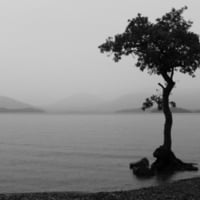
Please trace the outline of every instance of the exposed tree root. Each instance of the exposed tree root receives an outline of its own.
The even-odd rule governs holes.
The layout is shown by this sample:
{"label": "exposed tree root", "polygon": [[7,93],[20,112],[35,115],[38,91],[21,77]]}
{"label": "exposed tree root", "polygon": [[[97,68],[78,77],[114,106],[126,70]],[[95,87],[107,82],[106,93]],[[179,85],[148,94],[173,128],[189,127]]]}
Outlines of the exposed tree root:
{"label": "exposed tree root", "polygon": [[151,170],[152,170],[159,173],[160,171],[161,173],[164,171],[197,171],[198,169],[195,165],[194,163],[186,163],[177,158],[174,153],[170,150],[169,150],[162,146],[161,146],[155,150],[153,154],[156,159],[156,160],[151,166]]}
{"label": "exposed tree root", "polygon": [[197,171],[198,169],[195,165],[197,164],[192,163],[186,163],[177,158],[174,153],[170,150],[167,149],[163,146],[158,147],[153,154],[156,159],[152,164],[150,167],[149,162],[147,158],[144,158],[136,163],[131,163],[130,165],[130,169],[132,169],[134,174],[139,177],[150,177],[158,174],[167,173],[173,173],[179,171]]}

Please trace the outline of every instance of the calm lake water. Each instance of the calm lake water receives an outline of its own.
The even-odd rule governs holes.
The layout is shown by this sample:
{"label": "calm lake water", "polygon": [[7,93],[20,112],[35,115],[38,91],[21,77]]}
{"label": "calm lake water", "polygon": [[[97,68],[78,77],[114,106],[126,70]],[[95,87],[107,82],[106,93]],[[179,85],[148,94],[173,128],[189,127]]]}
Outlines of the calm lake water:
{"label": "calm lake water", "polygon": [[[5,114],[0,116],[0,193],[5,192],[71,191],[107,191],[132,189],[154,185],[177,179],[199,176],[200,172],[187,172],[175,174],[171,177],[160,177],[147,180],[140,180],[135,178],[129,168],[129,163],[136,161],[143,157],[147,157],[152,161],[152,151],[162,143],[162,134],[164,119],[162,114],[109,115],[61,115],[35,114],[31,115],[25,114]],[[173,147],[177,156],[185,161],[200,163],[200,114],[174,114],[173,141]]]}

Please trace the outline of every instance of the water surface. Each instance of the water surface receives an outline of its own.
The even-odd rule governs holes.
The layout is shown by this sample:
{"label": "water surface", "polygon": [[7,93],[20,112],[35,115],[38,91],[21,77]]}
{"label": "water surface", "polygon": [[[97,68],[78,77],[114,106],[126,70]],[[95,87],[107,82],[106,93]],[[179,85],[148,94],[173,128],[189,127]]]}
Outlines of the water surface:
{"label": "water surface", "polygon": [[[124,190],[144,187],[155,184],[162,184],[165,178],[155,178],[148,180],[139,180],[134,177],[128,167],[130,162],[136,161],[143,157],[147,157],[152,161],[152,151],[162,143],[162,133],[164,120],[162,114],[109,115],[59,115],[37,114],[2,114],[0,117],[0,192],[27,192],[50,191],[101,191]],[[196,114],[177,114],[174,116],[173,139],[173,147],[177,156],[188,162],[196,162],[200,163],[200,115]],[[187,172],[175,174],[171,179],[177,179],[191,177],[199,175],[199,172]]]}

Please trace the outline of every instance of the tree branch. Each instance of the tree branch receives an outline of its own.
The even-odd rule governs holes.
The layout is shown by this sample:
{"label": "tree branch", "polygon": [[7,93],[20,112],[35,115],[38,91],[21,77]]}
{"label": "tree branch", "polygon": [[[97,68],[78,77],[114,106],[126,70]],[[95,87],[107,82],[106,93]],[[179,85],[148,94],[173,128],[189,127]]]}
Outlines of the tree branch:
{"label": "tree branch", "polygon": [[173,78],[174,71],[171,76],[170,76],[166,73],[162,72],[161,74],[166,82],[169,83],[173,83],[174,85],[174,82],[172,78],[170,77],[172,76]]}
{"label": "tree branch", "polygon": [[170,77],[173,81],[174,72],[174,68],[172,68],[171,75]]}
{"label": "tree branch", "polygon": [[164,90],[166,88],[160,83],[157,84]]}

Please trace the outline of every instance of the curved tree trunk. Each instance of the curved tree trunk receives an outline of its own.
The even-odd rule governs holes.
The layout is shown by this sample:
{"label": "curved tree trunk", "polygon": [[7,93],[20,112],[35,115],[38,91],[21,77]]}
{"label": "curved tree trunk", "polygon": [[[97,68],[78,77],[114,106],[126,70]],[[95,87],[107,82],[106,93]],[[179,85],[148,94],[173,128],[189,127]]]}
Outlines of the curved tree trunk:
{"label": "curved tree trunk", "polygon": [[163,145],[159,147],[154,151],[153,156],[157,159],[151,164],[153,165],[149,166],[149,162],[146,158],[136,163],[131,163],[130,167],[133,171],[133,173],[137,176],[147,177],[155,175],[161,173],[166,173],[177,171],[184,171],[182,170],[195,171],[199,169],[192,163],[185,163],[176,157],[172,150],[172,142],[171,133],[173,122],[172,112],[171,111],[169,105],[169,97],[171,92],[175,85],[175,83],[172,78],[173,74],[170,78],[167,74],[163,74],[163,77],[166,82],[166,86],[165,88],[162,84],[158,84],[162,87],[163,91],[162,100],[163,112],[165,117],[164,132],[164,138]]}
{"label": "curved tree trunk", "polygon": [[164,132],[164,138],[163,145],[159,147],[154,151],[153,156],[157,159],[151,164],[153,165],[149,166],[149,161],[145,158],[136,163],[132,163],[130,164],[130,168],[132,169],[134,174],[139,177],[150,177],[157,174],[162,173],[173,173],[176,171],[185,171],[183,170],[191,171],[195,171],[199,169],[192,163],[185,163],[176,157],[172,150],[172,142],[171,133],[173,122],[172,112],[171,111],[169,105],[169,97],[171,92],[175,85],[175,82],[168,76],[164,76],[167,84],[165,88],[163,85],[159,84],[163,89],[163,96],[162,100],[163,108],[163,112],[165,117]]}
{"label": "curved tree trunk", "polygon": [[168,76],[164,77],[167,83],[167,87],[163,87],[163,112],[165,117],[164,134],[164,140],[163,145],[158,148],[154,151],[154,157],[157,157],[156,161],[152,164],[151,169],[153,171],[167,171],[191,170],[195,170],[199,169],[196,167],[191,163],[185,163],[176,157],[172,150],[172,142],[171,133],[173,121],[172,113],[169,106],[169,97],[171,92],[175,85],[175,82]]}
{"label": "curved tree trunk", "polygon": [[172,113],[169,106],[169,96],[175,84],[173,81],[172,82],[168,82],[167,87],[163,89],[163,112],[165,117],[164,134],[164,138],[163,147],[168,150],[171,150],[172,142],[171,136],[171,132],[173,121]]}

